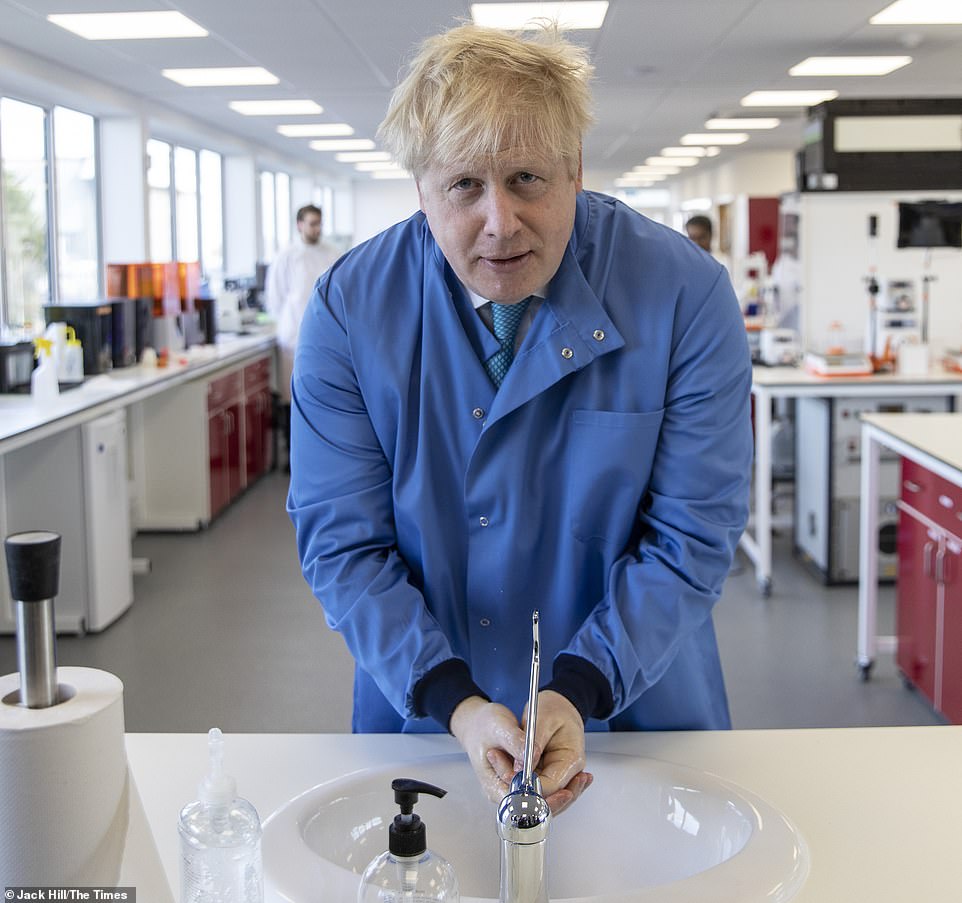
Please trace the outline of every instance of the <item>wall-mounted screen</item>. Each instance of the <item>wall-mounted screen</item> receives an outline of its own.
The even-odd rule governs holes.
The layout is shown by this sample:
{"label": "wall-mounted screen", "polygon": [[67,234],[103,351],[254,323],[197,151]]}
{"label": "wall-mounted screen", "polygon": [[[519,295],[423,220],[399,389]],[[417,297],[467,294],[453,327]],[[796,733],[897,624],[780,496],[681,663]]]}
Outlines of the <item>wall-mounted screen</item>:
{"label": "wall-mounted screen", "polygon": [[920,201],[920,202],[899,202],[899,226],[897,248],[925,248],[948,247],[962,248],[962,202]]}

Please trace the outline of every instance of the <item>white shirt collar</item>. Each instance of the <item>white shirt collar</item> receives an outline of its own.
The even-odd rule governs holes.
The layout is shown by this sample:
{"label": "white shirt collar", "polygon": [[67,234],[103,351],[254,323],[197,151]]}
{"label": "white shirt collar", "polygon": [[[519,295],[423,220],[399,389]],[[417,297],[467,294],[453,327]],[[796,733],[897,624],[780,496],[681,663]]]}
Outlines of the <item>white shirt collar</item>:
{"label": "white shirt collar", "polygon": [[[476,310],[491,302],[490,301],[475,293],[465,286],[465,288],[470,298],[474,308]],[[547,292],[547,284],[532,293],[534,295],[542,299],[546,298]]]}

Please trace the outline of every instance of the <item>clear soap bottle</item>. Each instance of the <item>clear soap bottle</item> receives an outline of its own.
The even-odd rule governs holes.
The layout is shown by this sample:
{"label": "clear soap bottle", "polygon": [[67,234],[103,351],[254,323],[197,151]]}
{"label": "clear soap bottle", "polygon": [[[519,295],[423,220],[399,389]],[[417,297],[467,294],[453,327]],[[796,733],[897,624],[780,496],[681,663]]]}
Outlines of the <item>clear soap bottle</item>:
{"label": "clear soap bottle", "polygon": [[441,798],[447,792],[432,785],[411,779],[399,778],[392,782],[396,802],[401,808],[389,829],[389,849],[372,860],[362,875],[357,897],[358,903],[458,903],[460,898],[457,878],[451,863],[427,848],[425,823],[412,810],[421,792]]}
{"label": "clear soap bottle", "polygon": [[263,891],[260,820],[255,809],[247,800],[237,797],[235,781],[223,772],[223,734],[215,727],[208,734],[209,772],[199,786],[198,799],[186,805],[180,813],[179,828],[181,843],[181,903],[263,903]]}

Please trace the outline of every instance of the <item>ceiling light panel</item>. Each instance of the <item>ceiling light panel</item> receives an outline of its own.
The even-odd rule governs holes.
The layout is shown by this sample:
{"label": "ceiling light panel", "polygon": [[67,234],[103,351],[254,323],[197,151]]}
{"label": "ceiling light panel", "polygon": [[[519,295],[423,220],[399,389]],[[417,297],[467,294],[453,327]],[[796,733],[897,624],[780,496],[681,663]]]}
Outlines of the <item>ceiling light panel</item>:
{"label": "ceiling light panel", "polygon": [[700,158],[696,156],[689,156],[685,157],[679,156],[653,156],[646,159],[645,164],[652,166],[666,166],[689,167],[697,165],[700,161]]}
{"label": "ceiling light panel", "polygon": [[381,151],[357,151],[353,152],[342,152],[334,154],[337,162],[353,163],[369,161],[390,161],[392,158],[390,153]]}
{"label": "ceiling light panel", "polygon": [[600,29],[604,20],[608,6],[607,0],[569,0],[569,2],[531,2],[475,3],[471,5],[471,15],[475,24],[500,29],[511,30],[538,29],[544,20],[556,21],[561,29]]}
{"label": "ceiling light panel", "polygon": [[705,128],[711,130],[736,130],[740,131],[755,130],[767,130],[776,128],[781,124],[781,120],[777,118],[766,118],[759,117],[755,118],[713,118],[705,121]]}
{"label": "ceiling light panel", "polygon": [[912,62],[912,56],[839,56],[837,57],[810,57],[789,69],[789,75],[797,77],[812,76],[884,76]]}
{"label": "ceiling light panel", "polygon": [[957,0],[897,0],[869,19],[871,25],[887,25],[926,24],[943,25],[962,24],[962,4]]}
{"label": "ceiling light panel", "polygon": [[271,85],[279,83],[279,78],[262,67],[241,67],[219,68],[211,68],[162,69],[163,76],[185,87],[249,86],[254,85]]}
{"label": "ceiling light panel", "polygon": [[413,178],[409,172],[402,170],[396,171],[383,171],[373,172],[370,174],[373,179],[409,179]]}
{"label": "ceiling light panel", "polygon": [[354,169],[360,172],[397,171],[401,170],[400,164],[390,161],[363,161],[355,164]]}
{"label": "ceiling light panel", "polygon": [[369,139],[328,139],[326,140],[317,140],[309,142],[309,147],[314,150],[321,151],[354,151],[373,150],[376,146],[374,141]]}
{"label": "ceiling light panel", "polygon": [[354,129],[346,123],[315,123],[313,124],[283,124],[277,126],[277,131],[282,135],[295,138],[300,137],[346,137],[354,134]]}
{"label": "ceiling light panel", "polygon": [[48,21],[88,40],[127,40],[205,37],[209,34],[203,27],[179,12],[167,10],[132,12],[106,13],[55,14],[47,15]]}
{"label": "ceiling light panel", "polygon": [[243,115],[254,116],[309,115],[317,115],[323,112],[323,108],[311,100],[299,99],[295,100],[265,100],[233,101],[228,104],[231,109]]}
{"label": "ceiling light panel", "polygon": [[773,91],[760,90],[752,92],[741,100],[741,105],[747,107],[809,107],[837,98],[840,92],[834,90],[795,90]]}
{"label": "ceiling light panel", "polygon": [[[713,145],[739,145],[745,143],[750,137],[747,133],[729,132],[714,132],[710,133],[690,133],[681,137],[680,145],[698,145],[707,147]],[[706,152],[706,156],[714,156],[711,154]]]}

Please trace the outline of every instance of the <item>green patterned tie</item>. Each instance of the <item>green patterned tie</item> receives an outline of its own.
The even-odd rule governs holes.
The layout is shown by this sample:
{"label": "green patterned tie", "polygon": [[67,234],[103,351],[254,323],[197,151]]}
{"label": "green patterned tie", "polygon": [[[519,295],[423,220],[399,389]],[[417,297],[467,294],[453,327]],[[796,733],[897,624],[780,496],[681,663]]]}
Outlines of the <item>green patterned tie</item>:
{"label": "green patterned tie", "polygon": [[514,304],[502,304],[491,302],[494,334],[501,344],[501,348],[485,362],[485,368],[496,387],[500,386],[514,358],[514,346],[518,328],[530,302],[530,297]]}

